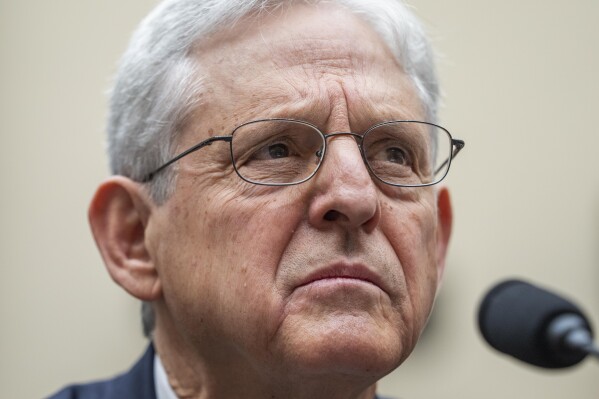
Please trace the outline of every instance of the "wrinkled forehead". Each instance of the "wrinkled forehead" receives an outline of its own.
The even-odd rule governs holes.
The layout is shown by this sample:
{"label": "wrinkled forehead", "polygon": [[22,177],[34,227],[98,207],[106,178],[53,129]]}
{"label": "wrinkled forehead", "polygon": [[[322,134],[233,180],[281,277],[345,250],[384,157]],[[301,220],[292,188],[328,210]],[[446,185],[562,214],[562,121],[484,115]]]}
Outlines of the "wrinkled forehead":
{"label": "wrinkled forehead", "polygon": [[334,107],[346,108],[337,115],[343,120],[353,110],[388,106],[370,113],[374,121],[400,116],[394,110],[403,109],[405,119],[422,119],[422,105],[410,78],[406,75],[391,51],[369,24],[351,12],[338,5],[328,4],[307,5],[297,4],[272,13],[251,16],[241,20],[231,28],[217,33],[197,45],[194,49],[206,77],[205,82],[210,104],[204,111],[240,115],[235,121],[240,123],[257,116],[279,116],[303,118],[305,114],[293,112],[293,107],[304,110],[316,123],[317,113],[322,120],[335,112]]}
{"label": "wrinkled forehead", "polygon": [[400,67],[391,51],[369,24],[350,11],[337,4],[319,3],[314,5],[300,4],[288,5],[272,12],[249,15],[230,26],[215,33],[195,46],[194,50],[203,62],[213,62],[218,65],[239,66],[240,72],[244,72],[250,65],[244,65],[244,61],[250,61],[254,64],[269,64],[281,68],[300,66],[310,69],[338,68],[340,72],[344,70],[359,70],[367,65],[385,61],[391,66]]}

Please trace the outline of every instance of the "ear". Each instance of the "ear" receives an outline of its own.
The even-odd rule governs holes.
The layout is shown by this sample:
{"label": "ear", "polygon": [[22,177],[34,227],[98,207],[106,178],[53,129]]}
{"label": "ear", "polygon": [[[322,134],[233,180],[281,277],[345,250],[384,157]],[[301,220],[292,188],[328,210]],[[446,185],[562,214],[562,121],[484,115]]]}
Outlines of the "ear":
{"label": "ear", "polygon": [[152,212],[153,202],[140,184],[121,176],[114,176],[109,178],[100,185],[91,202],[88,214],[90,224],[96,242],[108,271],[114,281],[134,297],[144,301],[153,301],[161,296],[161,285],[149,251],[146,249],[145,235],[147,224]]}
{"label": "ear", "polygon": [[444,272],[447,250],[451,234],[453,217],[450,195],[448,189],[445,187],[441,187],[437,193],[437,260],[438,280],[440,284]]}

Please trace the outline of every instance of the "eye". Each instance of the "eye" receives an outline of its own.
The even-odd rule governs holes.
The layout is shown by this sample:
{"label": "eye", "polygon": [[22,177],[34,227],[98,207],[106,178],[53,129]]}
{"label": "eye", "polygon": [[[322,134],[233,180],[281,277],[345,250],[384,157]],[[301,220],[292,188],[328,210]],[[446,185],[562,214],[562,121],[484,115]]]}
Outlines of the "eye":
{"label": "eye", "polygon": [[295,149],[293,143],[287,142],[287,140],[281,140],[274,142],[261,144],[256,146],[257,148],[253,149],[250,156],[246,159],[256,161],[268,161],[288,158],[296,156],[297,154]]}
{"label": "eye", "polygon": [[409,160],[405,151],[400,148],[396,147],[392,147],[385,150],[386,154],[386,161],[394,163],[404,165],[409,163]]}
{"label": "eye", "polygon": [[367,144],[367,157],[369,162],[376,162],[380,168],[385,164],[389,167],[411,167],[414,160],[413,159],[412,154],[406,144],[394,139],[384,138],[376,141],[368,141]]}
{"label": "eye", "polygon": [[273,159],[284,158],[289,156],[289,151],[290,153],[288,146],[282,143],[276,143],[268,146],[268,152],[269,156]]}

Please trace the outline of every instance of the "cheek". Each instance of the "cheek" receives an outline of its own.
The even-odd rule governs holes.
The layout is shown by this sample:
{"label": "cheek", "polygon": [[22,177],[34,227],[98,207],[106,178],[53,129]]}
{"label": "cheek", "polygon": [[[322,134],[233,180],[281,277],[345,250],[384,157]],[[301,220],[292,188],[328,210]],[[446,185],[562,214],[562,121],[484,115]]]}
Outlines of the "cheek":
{"label": "cheek", "polygon": [[276,321],[283,305],[282,297],[275,288],[275,277],[280,260],[304,211],[293,202],[294,195],[286,195],[278,190],[257,188],[240,193],[225,190],[206,195],[196,201],[200,205],[192,208],[188,202],[174,206],[165,221],[169,227],[177,226],[176,230],[166,230],[161,248],[161,260],[168,261],[167,270],[161,276],[165,299],[174,316],[188,327],[188,334],[197,335],[201,330],[225,335],[234,340],[253,339],[263,343],[276,327]]}
{"label": "cheek", "polygon": [[385,207],[382,219],[383,228],[396,254],[400,261],[408,293],[409,309],[415,322],[423,325],[427,319],[435,297],[437,284],[436,233],[436,209],[431,202],[421,200],[395,203]]}
{"label": "cheek", "polygon": [[291,197],[272,188],[263,189],[262,193],[257,185],[250,187],[258,187],[258,193],[252,190],[244,195],[237,195],[208,205],[202,225],[199,229],[198,235],[202,236],[202,247],[208,247],[211,255],[211,263],[220,265],[234,274],[240,271],[244,271],[261,276],[266,280],[272,280],[276,274],[281,258],[305,212],[302,206],[293,201]]}

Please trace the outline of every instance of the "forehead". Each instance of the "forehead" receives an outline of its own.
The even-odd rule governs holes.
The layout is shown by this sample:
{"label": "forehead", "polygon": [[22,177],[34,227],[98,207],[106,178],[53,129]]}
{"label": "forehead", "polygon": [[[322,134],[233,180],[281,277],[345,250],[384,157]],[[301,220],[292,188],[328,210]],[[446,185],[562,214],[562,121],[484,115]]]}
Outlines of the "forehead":
{"label": "forehead", "polygon": [[337,59],[336,52],[367,55],[380,47],[385,47],[380,38],[367,23],[348,10],[339,5],[327,3],[311,5],[293,3],[281,7],[273,12],[262,12],[249,15],[230,26],[215,33],[211,36],[197,44],[196,49],[204,56],[212,58],[232,50],[237,51],[250,50],[259,54],[265,52],[285,65],[298,63],[311,58],[310,50],[316,49],[320,52],[328,50]]}
{"label": "forehead", "polygon": [[209,99],[203,102],[203,112],[221,114],[225,120],[233,114],[234,123],[241,123],[251,119],[274,116],[303,118],[318,123],[334,114],[341,114],[340,118],[358,117],[355,110],[360,107],[363,115],[372,114],[373,121],[394,117],[417,119],[422,116],[422,108],[411,81],[381,38],[366,22],[339,6],[330,4],[308,5],[295,4],[272,13],[249,17],[237,23],[233,28],[216,34],[196,46],[194,54],[199,58]]}

